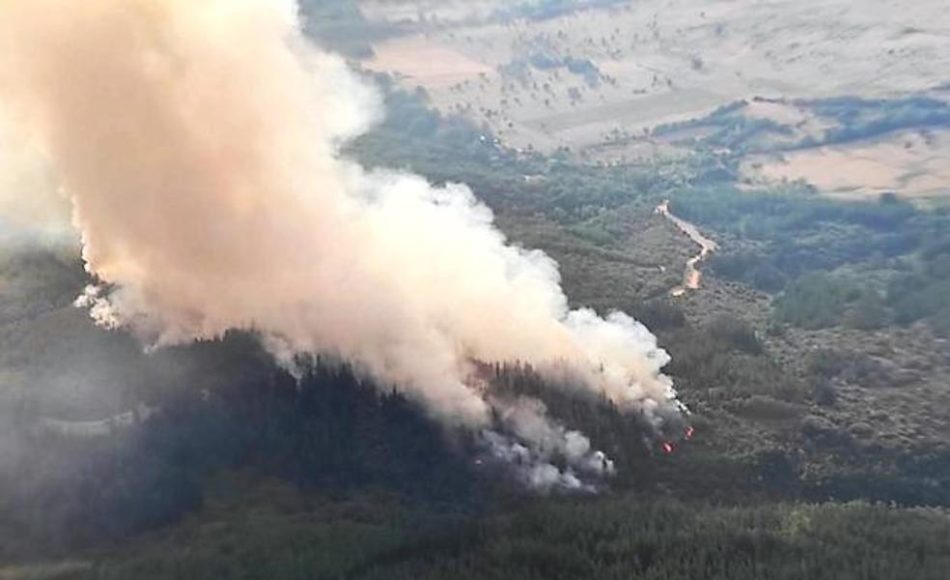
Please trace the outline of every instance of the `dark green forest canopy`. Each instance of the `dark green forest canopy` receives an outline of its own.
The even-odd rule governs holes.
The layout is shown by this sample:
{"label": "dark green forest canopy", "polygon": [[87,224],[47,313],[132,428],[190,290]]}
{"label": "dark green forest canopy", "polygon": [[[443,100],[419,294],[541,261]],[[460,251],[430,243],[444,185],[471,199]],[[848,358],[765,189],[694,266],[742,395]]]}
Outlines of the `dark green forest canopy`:
{"label": "dark green forest canopy", "polygon": [[[686,159],[649,166],[598,167],[580,163],[569,150],[550,156],[506,150],[483,127],[432,111],[422,93],[407,93],[381,78],[389,113],[385,121],[346,148],[368,166],[406,168],[437,182],[466,182],[506,226],[541,222],[552,254],[584,245],[584,261],[617,265],[628,259],[616,225],[671,198],[674,211],[722,241],[723,249],[708,266],[712,275],[768,294],[768,327],[729,311],[702,318],[680,302],[604,287],[599,308],[621,307],[649,325],[675,357],[668,370],[694,410],[699,437],[670,457],[659,454],[637,424],[602,401],[580,401],[556,393],[544,395],[552,415],[585,432],[617,461],[620,472],[602,498],[533,498],[473,466],[473,442],[463,434],[444,432],[392,389],[371,385],[349,367],[318,362],[300,383],[274,365],[251,336],[238,334],[137,362],[133,372],[142,379],[132,396],[164,410],[122,438],[82,443],[35,435],[21,423],[22,445],[12,477],[0,478],[0,554],[5,560],[79,555],[78,578],[751,578],[945,578],[950,542],[946,507],[950,502],[950,455],[943,445],[886,445],[832,419],[843,404],[842,385],[897,381],[880,360],[844,349],[815,349],[799,374],[787,368],[773,349],[772,336],[793,330],[889,328],[924,322],[937,333],[950,334],[950,213],[921,209],[890,195],[868,202],[836,202],[796,184],[760,191],[739,190],[735,157],[701,147]],[[4,292],[1,321],[12,324],[67,305],[86,281],[78,264],[41,254],[16,256],[14,281],[31,300],[13,300]],[[930,101],[870,102],[845,100],[817,103],[825,115],[847,119],[858,131],[882,131],[888,123],[943,118],[946,112]],[[354,56],[365,54],[373,35],[352,2],[313,2],[303,5],[312,34]],[[719,111],[722,142],[741,150],[756,135],[776,129],[736,120],[729,108]],[[547,392],[531,370],[515,365],[496,370],[497,388],[533,395]],[[137,361],[141,350],[127,337],[111,337],[118,352]],[[0,412],[35,411],[18,399],[7,399]],[[66,348],[41,359],[71,358]],[[566,280],[584,276],[563,265]],[[32,270],[50,278],[37,285]]]}
{"label": "dark green forest canopy", "polygon": [[[337,501],[309,500],[270,482],[252,493],[219,492],[212,514],[173,534],[164,534],[141,547],[77,569],[76,578],[151,580],[185,576],[191,578],[374,579],[378,578],[547,579],[623,578],[736,580],[823,579],[939,580],[945,577],[950,526],[947,514],[928,510],[898,511],[884,506],[781,504],[740,507],[716,507],[632,496],[579,500],[540,500],[513,502],[477,519],[448,514],[435,515],[416,512],[388,496],[368,494]],[[290,519],[285,512],[304,515]]]}

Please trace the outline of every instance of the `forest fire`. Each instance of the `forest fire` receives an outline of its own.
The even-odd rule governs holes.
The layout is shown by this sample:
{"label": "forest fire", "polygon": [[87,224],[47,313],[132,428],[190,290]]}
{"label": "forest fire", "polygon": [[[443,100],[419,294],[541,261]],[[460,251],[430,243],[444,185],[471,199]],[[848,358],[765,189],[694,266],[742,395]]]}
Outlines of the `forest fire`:
{"label": "forest fire", "polygon": [[[673,441],[663,441],[660,445],[660,449],[667,455],[671,455],[675,453],[677,449],[677,444]],[[693,426],[689,426],[684,429],[683,438],[685,441],[689,441],[693,439],[695,435],[695,429]]]}

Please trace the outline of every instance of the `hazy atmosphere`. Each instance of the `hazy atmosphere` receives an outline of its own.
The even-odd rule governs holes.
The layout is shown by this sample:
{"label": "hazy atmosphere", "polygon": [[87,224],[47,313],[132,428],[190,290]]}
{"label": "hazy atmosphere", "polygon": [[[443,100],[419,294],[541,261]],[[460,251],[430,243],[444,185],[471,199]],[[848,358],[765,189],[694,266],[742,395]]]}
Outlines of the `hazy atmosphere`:
{"label": "hazy atmosphere", "polygon": [[120,578],[749,578],[943,578],[950,557],[950,100],[950,16],[939,2],[592,0],[457,1],[399,0],[0,0],[0,579]]}

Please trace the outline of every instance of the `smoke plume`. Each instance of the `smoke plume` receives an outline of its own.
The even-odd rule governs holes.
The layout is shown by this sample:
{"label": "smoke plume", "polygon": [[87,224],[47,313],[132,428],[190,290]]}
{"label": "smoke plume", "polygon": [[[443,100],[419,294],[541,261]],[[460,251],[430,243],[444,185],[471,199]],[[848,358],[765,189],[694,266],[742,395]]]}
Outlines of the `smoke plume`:
{"label": "smoke plume", "polygon": [[[368,171],[340,155],[341,144],[369,128],[380,114],[379,97],[338,58],[312,47],[301,34],[295,3],[285,0],[3,0],[0,4],[0,94],[4,115],[21,130],[56,179],[49,185],[68,200],[87,268],[101,283],[79,299],[101,325],[129,330],[155,348],[217,336],[232,328],[258,331],[274,354],[289,363],[299,353],[327,353],[346,359],[385,385],[395,385],[443,422],[486,432],[486,440],[501,439],[542,457],[541,447],[558,448],[576,471],[609,471],[613,466],[580,434],[557,426],[536,404],[500,409],[473,377],[475,362],[524,362],[583,393],[593,393],[659,423],[680,411],[670,380],[659,371],[669,360],[646,328],[620,312],[603,318],[589,310],[569,310],[555,262],[542,253],[510,245],[493,225],[491,212],[464,185],[434,187],[418,176],[390,171]],[[556,474],[570,483],[571,472]]]}

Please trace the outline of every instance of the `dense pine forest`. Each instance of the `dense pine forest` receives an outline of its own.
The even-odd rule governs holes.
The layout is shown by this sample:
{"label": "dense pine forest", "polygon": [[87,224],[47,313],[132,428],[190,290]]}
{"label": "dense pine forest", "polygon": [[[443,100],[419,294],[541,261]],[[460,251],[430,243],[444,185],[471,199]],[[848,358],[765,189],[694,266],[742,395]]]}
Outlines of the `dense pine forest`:
{"label": "dense pine forest", "polygon": [[[481,371],[493,397],[538,397],[552,418],[583,432],[616,463],[616,473],[586,491],[541,493],[526,489],[506,467],[488,459],[479,433],[445,427],[395,385],[375,384],[361,370],[326,355],[277,364],[252,332],[231,332],[217,340],[147,352],[131,335],[97,329],[72,303],[91,279],[76,256],[47,245],[5,245],[0,260],[0,579],[485,579],[934,580],[947,578],[950,559],[950,446],[946,431],[950,370],[950,210],[944,205],[921,205],[892,194],[861,200],[832,199],[799,181],[756,187],[741,183],[740,156],[775,150],[763,136],[786,133],[772,122],[750,122],[736,113],[749,103],[734,103],[704,117],[654,129],[657,135],[695,128],[711,129],[688,155],[647,164],[598,164],[583,161],[566,148],[551,154],[505,148],[484,128],[460,116],[438,112],[424,90],[407,91],[391,76],[361,71],[380,86],[388,115],[343,150],[366,166],[414,171],[435,183],[465,183],[494,213],[501,230],[516,245],[541,249],[557,260],[571,305],[627,312],[650,328],[673,358],[667,369],[690,412],[691,440],[668,442],[603,398],[573,396],[551,387],[529,364],[485,364]],[[829,144],[873,136],[904,127],[947,123],[947,104],[920,98],[875,99],[841,98],[802,103],[850,127],[829,133]],[[310,35],[354,60],[369,54],[373,42],[396,32],[370,27],[352,1],[302,2]],[[653,210],[667,199],[677,216],[694,223],[721,245],[703,267],[703,288],[678,299],[670,295],[696,247]],[[56,417],[99,418],[90,408],[132,417],[93,437],[74,437],[57,430]],[[513,10],[533,18],[556,18],[568,2],[519,3]]]}
{"label": "dense pine forest", "polygon": [[[9,399],[4,408],[15,412],[13,469],[4,470],[0,516],[4,557],[22,562],[80,554],[76,564],[52,569],[50,577],[107,578],[233,577],[328,578],[612,578],[942,578],[950,536],[947,452],[941,446],[917,447],[911,459],[901,448],[861,440],[805,408],[835,408],[841,377],[881,376],[874,361],[816,350],[802,375],[788,375],[769,347],[772,338],[734,314],[700,318],[663,296],[615,297],[607,287],[601,295],[651,325],[675,356],[670,371],[696,415],[691,419],[700,435],[670,456],[663,453],[635,418],[623,415],[605,401],[576,399],[542,387],[540,376],[522,365],[491,367],[490,379],[498,394],[542,396],[552,415],[580,428],[617,461],[618,474],[598,497],[533,497],[502,471],[479,467],[477,440],[468,432],[445,432],[393,386],[372,385],[346,365],[317,358],[301,363],[306,372],[296,379],[272,361],[250,333],[145,355],[125,337],[107,339],[131,363],[135,397],[147,400],[147,418],[115,438],[76,440],[35,430],[29,399]],[[712,263],[714,275],[746,281],[748,267],[780,269],[788,277],[762,286],[780,295],[766,330],[853,323],[848,309],[865,309],[867,288],[812,291],[809,285],[840,283],[825,269],[869,255],[911,256],[920,265],[896,277],[891,285],[912,276],[942,279],[929,265],[941,254],[939,238],[903,234],[902,224],[930,224],[936,236],[941,213],[924,213],[895,201],[844,205],[779,193],[708,198],[688,187],[680,194],[668,177],[619,169],[604,175],[561,160],[519,159],[482,143],[473,127],[432,114],[417,97],[392,91],[393,119],[352,147],[369,160],[396,151],[386,141],[416,139],[420,117],[430,126],[409,164],[447,179],[456,167],[503,217],[529,215],[550,192],[513,185],[525,170],[569,174],[583,182],[549,205],[551,223],[579,224],[588,207],[643,206],[672,193],[683,215],[736,237],[756,240],[755,253],[725,253]],[[18,257],[6,266],[28,284],[31,270],[60,287],[32,315],[67,304],[83,277],[56,257]],[[939,303],[909,319],[894,300],[881,295],[879,324],[907,324],[939,313]],[[575,228],[550,244],[585,245],[609,262],[620,250]],[[861,245],[845,232],[815,241],[805,235],[788,245],[789,233],[830,222],[860,231]],[[736,417],[782,425],[801,421],[800,436],[783,428],[764,436],[734,423]],[[775,216],[766,237],[741,227],[748,215]],[[8,312],[28,311],[32,298],[7,301]]]}

